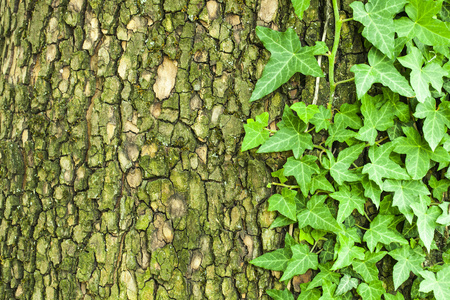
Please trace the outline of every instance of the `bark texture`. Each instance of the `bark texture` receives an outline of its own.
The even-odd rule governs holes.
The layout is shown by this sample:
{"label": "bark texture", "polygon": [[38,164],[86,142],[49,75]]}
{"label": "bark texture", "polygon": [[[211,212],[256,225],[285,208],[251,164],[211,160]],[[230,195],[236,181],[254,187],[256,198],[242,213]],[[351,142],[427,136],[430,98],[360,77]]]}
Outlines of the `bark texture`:
{"label": "bark texture", "polygon": [[[277,275],[254,267],[247,262],[265,252],[278,248],[283,240],[283,231],[268,229],[276,215],[266,211],[266,200],[273,192],[265,186],[271,181],[270,173],[282,165],[285,157],[277,155],[258,155],[253,151],[240,153],[244,120],[269,110],[271,123],[280,118],[285,103],[296,101],[312,102],[315,79],[296,75],[289,83],[265,99],[251,105],[248,100],[269,56],[255,35],[255,25],[262,25],[281,30],[294,27],[305,45],[321,39],[326,17],[326,1],[312,0],[303,22],[294,15],[289,0],[30,0],[0,0],[0,256],[0,299],[269,299],[264,290],[279,285]],[[348,71],[363,50],[356,28],[346,23],[343,30],[342,49],[336,68],[338,81],[352,76]],[[353,100],[355,94],[350,85],[339,86],[336,105]],[[351,0],[341,2],[342,13],[349,17]],[[322,79],[321,99],[327,100],[326,79]],[[331,17],[327,44],[332,44],[333,22]]]}

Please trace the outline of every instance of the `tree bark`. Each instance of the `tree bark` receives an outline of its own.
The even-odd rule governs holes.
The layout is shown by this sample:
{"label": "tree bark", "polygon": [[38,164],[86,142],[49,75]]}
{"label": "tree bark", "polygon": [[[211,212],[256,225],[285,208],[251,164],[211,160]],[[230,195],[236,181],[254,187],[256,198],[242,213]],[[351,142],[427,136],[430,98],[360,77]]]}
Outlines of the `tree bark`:
{"label": "tree bark", "polygon": [[[269,299],[263,290],[280,286],[279,276],[250,265],[249,261],[267,251],[276,249],[283,243],[284,231],[268,229],[277,214],[267,211],[266,199],[275,191],[266,187],[271,180],[270,173],[281,167],[287,155],[259,155],[254,151],[240,152],[244,120],[269,110],[271,126],[280,118],[284,105],[298,100],[312,103],[316,79],[297,75],[275,93],[253,104],[248,100],[270,54],[263,48],[254,31],[256,25],[267,26],[281,31],[293,26],[306,46],[322,38],[323,29],[328,31],[327,45],[332,45],[333,22],[325,29],[326,1],[313,0],[302,22],[295,16],[289,0],[132,0],[0,0],[0,252],[1,256],[0,299]],[[342,46],[336,67],[337,81],[353,76],[347,71],[363,51],[355,23],[346,24],[343,29]],[[355,90],[349,85],[339,86],[335,106],[354,100]],[[321,79],[320,105],[327,102],[326,79]],[[341,4],[342,14],[350,16],[349,0]]]}

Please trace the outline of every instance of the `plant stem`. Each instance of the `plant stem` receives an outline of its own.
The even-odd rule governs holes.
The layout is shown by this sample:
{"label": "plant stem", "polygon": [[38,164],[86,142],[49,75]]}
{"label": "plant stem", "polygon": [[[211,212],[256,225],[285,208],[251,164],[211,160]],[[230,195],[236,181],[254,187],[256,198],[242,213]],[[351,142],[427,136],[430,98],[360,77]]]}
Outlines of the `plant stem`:
{"label": "plant stem", "polygon": [[282,187],[286,187],[290,189],[294,189],[299,188],[301,187],[298,185],[288,185],[280,183],[272,182],[271,185],[282,186]]}
{"label": "plant stem", "polygon": [[356,80],[355,79],[353,76],[352,78],[340,81],[335,83],[336,86],[340,84],[346,83],[349,82]]}
{"label": "plant stem", "polygon": [[363,230],[368,231],[369,229],[363,227],[358,225],[359,224],[355,224],[355,226]]}

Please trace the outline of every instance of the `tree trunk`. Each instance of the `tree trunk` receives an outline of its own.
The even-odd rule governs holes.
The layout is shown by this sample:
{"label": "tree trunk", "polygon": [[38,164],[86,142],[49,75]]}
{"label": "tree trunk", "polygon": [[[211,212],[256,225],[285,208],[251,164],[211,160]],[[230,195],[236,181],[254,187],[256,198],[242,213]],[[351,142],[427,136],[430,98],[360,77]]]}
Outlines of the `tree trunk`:
{"label": "tree trunk", "polygon": [[[244,121],[266,110],[270,112],[270,123],[280,118],[284,104],[297,100],[311,103],[316,79],[297,75],[275,93],[253,104],[247,102],[269,56],[254,33],[256,24],[281,30],[294,26],[304,44],[312,45],[322,37],[323,29],[328,31],[327,44],[332,45],[333,23],[331,12],[329,26],[324,27],[327,14],[326,1],[313,0],[302,22],[295,16],[289,0],[138,0],[0,0],[0,241],[1,269],[0,299],[269,299],[263,290],[279,286],[278,276],[250,265],[249,261],[267,251],[277,249],[283,243],[284,231],[268,229],[277,214],[267,211],[267,199],[274,191],[266,187],[271,180],[270,172],[281,167],[287,155],[259,155],[254,151],[240,152]],[[336,67],[337,81],[351,77],[348,70],[362,51],[362,45],[352,24],[343,28],[342,51]],[[351,84],[339,86],[336,105],[355,99]],[[323,78],[320,104],[327,101],[327,83]],[[349,0],[341,4],[342,14],[350,15]]]}

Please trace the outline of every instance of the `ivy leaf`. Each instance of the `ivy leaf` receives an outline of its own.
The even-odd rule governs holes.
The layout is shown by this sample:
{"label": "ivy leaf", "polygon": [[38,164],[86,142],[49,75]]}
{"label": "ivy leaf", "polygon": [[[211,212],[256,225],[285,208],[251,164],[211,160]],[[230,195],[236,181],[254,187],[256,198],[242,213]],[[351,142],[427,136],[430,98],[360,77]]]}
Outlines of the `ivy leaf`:
{"label": "ivy leaf", "polygon": [[385,101],[386,99],[386,103],[401,122],[408,122],[410,119],[410,113],[409,106],[405,103],[401,102],[399,98],[399,94],[393,92],[389,89],[384,87],[382,88]]}
{"label": "ivy leaf", "polygon": [[312,138],[310,134],[304,132],[306,128],[306,124],[297,117],[293,113],[287,105],[285,108],[283,115],[283,120],[278,125],[280,129],[271,137],[258,149],[257,153],[281,152],[291,150],[293,151],[294,157],[299,158],[306,149],[313,150]]}
{"label": "ivy leaf", "polygon": [[268,270],[281,271],[285,270],[291,258],[292,254],[291,249],[287,248],[282,248],[271,252],[265,253],[249,262],[254,265]]}
{"label": "ivy leaf", "polygon": [[337,285],[328,281],[324,281],[324,283],[322,287],[323,291],[323,293],[319,300],[337,300],[342,298],[340,297],[334,297],[335,292]]}
{"label": "ivy leaf", "polygon": [[435,229],[437,226],[436,221],[441,214],[441,208],[434,206],[432,206],[427,209],[426,205],[421,204],[419,201],[410,205],[417,217],[417,227],[419,234],[420,238],[429,252],[430,252],[432,241],[433,243]]}
{"label": "ivy leaf", "polygon": [[321,265],[323,264],[319,265],[320,272],[315,276],[308,286],[307,290],[310,290],[314,288],[319,286],[323,286],[324,282],[327,281],[337,284],[339,283],[340,275],[341,277],[340,273],[334,272],[330,270],[330,268],[329,264]]}
{"label": "ivy leaf", "polygon": [[416,37],[423,43],[427,45],[448,45],[450,42],[450,31],[447,24],[433,17],[440,11],[440,5],[432,0],[408,0],[409,4],[405,6],[405,11],[410,18],[404,17],[394,21],[396,31],[399,37],[406,37],[410,39]]}
{"label": "ivy leaf", "polygon": [[371,0],[366,4],[359,2],[354,2],[349,5],[353,10],[353,18],[364,25],[364,29],[362,33],[363,36],[386,55],[392,59],[394,55],[394,26],[393,17],[402,10],[406,2],[405,0],[396,1],[376,0]]}
{"label": "ivy leaf", "polygon": [[363,95],[367,93],[367,92],[374,83],[380,83],[388,87],[393,91],[403,96],[410,97],[415,95],[408,82],[398,71],[394,66],[394,62],[374,47],[372,47],[368,55],[369,65],[361,64],[354,65],[350,70],[351,72],[355,73],[355,80],[358,99],[361,99]]}
{"label": "ivy leaf", "polygon": [[390,223],[393,221],[394,217],[393,215],[382,215],[378,214],[370,224],[370,229],[366,231],[362,240],[367,242],[367,245],[370,251],[373,252],[377,243],[382,243],[388,245],[393,242],[397,242],[401,244],[409,244],[399,233],[394,231],[389,228]]}
{"label": "ivy leaf", "polygon": [[358,114],[360,113],[360,106],[357,104],[351,104],[345,103],[341,105],[339,113],[336,114],[334,119],[336,123],[340,123],[345,124],[345,127],[349,127],[353,129],[358,129],[362,127],[362,122],[361,118]]}
{"label": "ivy leaf", "polygon": [[364,117],[364,126],[359,129],[358,135],[356,138],[363,141],[367,141],[371,145],[373,145],[378,134],[377,130],[380,131],[384,131],[393,126],[394,112],[390,106],[386,103],[378,109],[376,108],[375,104],[380,101],[381,95],[375,96],[377,97],[372,97],[366,94],[362,98],[361,112]]}
{"label": "ivy leaf", "polygon": [[287,226],[288,225],[296,223],[296,221],[294,221],[282,215],[279,215],[272,223],[270,227],[270,229]]}
{"label": "ivy leaf", "polygon": [[288,218],[292,220],[296,220],[296,206],[295,197],[297,193],[296,191],[287,188],[283,188],[281,194],[275,194],[270,197],[268,201],[269,204],[268,211],[277,211]]}
{"label": "ivy leaf", "polygon": [[311,122],[315,127],[315,131],[318,132],[323,129],[327,130],[330,125],[330,121],[332,116],[331,114],[331,110],[323,106],[318,106],[319,112],[314,115],[310,120],[310,124]]}
{"label": "ivy leaf", "polygon": [[366,199],[363,194],[363,191],[356,185],[352,185],[352,189],[350,192],[350,187],[345,184],[339,187],[339,191],[330,194],[330,197],[340,202],[337,217],[337,222],[341,223],[352,213],[354,209],[357,209],[360,214],[364,215],[364,206]]}
{"label": "ivy leaf", "polygon": [[310,287],[309,286],[308,283],[304,283],[300,285],[301,289],[301,292],[297,299],[298,300],[317,300],[319,299],[321,295],[321,291],[319,289],[307,289],[306,286]]}
{"label": "ivy leaf", "polygon": [[365,256],[364,255],[364,249],[360,247],[354,245],[354,241],[348,237],[342,234],[339,234],[339,246],[336,250],[337,255],[337,259],[330,270],[337,270],[351,265],[354,259],[358,259],[363,260]]}
{"label": "ivy leaf", "polygon": [[318,255],[315,253],[311,253],[309,247],[303,244],[297,244],[291,247],[292,253],[292,257],[289,261],[285,271],[284,271],[283,275],[280,279],[280,281],[290,280],[293,276],[306,273],[307,269],[314,269],[314,270],[318,268]]}
{"label": "ivy leaf", "polygon": [[362,186],[363,184],[364,192],[364,196],[370,198],[377,208],[379,208],[380,204],[380,200],[381,194],[382,192],[380,188],[376,183],[369,179],[368,175],[364,175],[361,181]]}
{"label": "ivy leaf", "polygon": [[403,127],[403,131],[406,135],[406,137],[400,137],[395,140],[395,146],[394,151],[401,154],[406,154],[406,158],[405,162],[406,168],[409,174],[414,180],[418,180],[423,178],[426,174],[430,168],[430,161],[432,154],[432,152],[428,144],[423,139],[419,133],[412,127]]}
{"label": "ivy leaf", "polygon": [[377,146],[375,145],[371,146],[368,153],[371,163],[367,163],[364,167],[362,173],[369,175],[369,179],[372,180],[381,188],[383,184],[382,178],[401,179],[410,179],[410,177],[405,170],[391,160],[390,160],[389,156],[395,146],[391,142],[383,144],[382,146]]}
{"label": "ivy leaf", "polygon": [[448,188],[450,187],[450,180],[446,179],[445,178],[438,181],[432,174],[429,181],[429,184],[432,189],[432,196],[440,201],[442,201],[444,194],[444,193],[448,192]]}
{"label": "ivy leaf", "polygon": [[335,219],[331,214],[328,208],[323,204],[327,196],[325,195],[319,195],[315,194],[310,199],[307,204],[307,208],[303,210],[297,215],[298,224],[299,230],[309,225],[314,228],[317,229],[334,232],[340,232],[342,229]]}
{"label": "ivy leaf", "polygon": [[294,176],[298,184],[301,188],[302,193],[306,197],[308,194],[310,188],[311,178],[312,174],[319,174],[320,170],[316,163],[317,157],[310,155],[305,155],[299,160],[292,157],[288,158],[284,166],[284,172],[285,176]]}
{"label": "ivy leaf", "polygon": [[310,193],[313,194],[318,190],[332,192],[336,191],[335,190],[331,183],[330,183],[326,177],[327,172],[329,171],[322,169],[318,175],[313,175],[312,178],[311,184]]}
{"label": "ivy leaf", "polygon": [[410,277],[410,271],[417,275],[423,270],[421,265],[425,259],[424,255],[420,255],[415,251],[414,251],[408,246],[404,246],[389,252],[389,255],[397,261],[393,269],[393,276],[394,286],[396,290],[402,284]]}
{"label": "ivy leaf", "polygon": [[431,194],[430,193],[426,185],[420,180],[416,181],[410,180],[406,181],[394,180],[386,180],[383,185],[383,190],[390,192],[394,192],[393,202],[392,205],[397,206],[399,210],[407,219],[411,223],[414,215],[411,206],[414,203],[419,201],[420,194],[424,196]]}
{"label": "ivy leaf", "polygon": [[335,292],[335,295],[340,296],[338,295],[342,295],[354,288],[357,288],[358,284],[358,280],[356,278],[352,278],[347,274],[344,275],[344,276],[339,283],[339,284]]}
{"label": "ivy leaf", "polygon": [[310,0],[291,0],[292,3],[295,10],[296,15],[302,20],[304,11],[307,10],[310,5]]}
{"label": "ivy leaf", "polygon": [[327,147],[331,146],[334,141],[345,142],[350,139],[356,136],[358,134],[357,133],[351,130],[345,129],[346,127],[342,120],[339,122],[335,120],[335,123],[331,124],[328,133],[329,135],[325,143]]}
{"label": "ivy leaf", "polygon": [[365,147],[365,144],[361,143],[347,148],[339,152],[338,157],[336,162],[334,157],[331,153],[327,152],[331,164],[330,173],[334,180],[341,186],[345,180],[349,182],[354,181],[358,181],[359,177],[357,176],[349,170],[350,165],[358,158],[362,151]]}
{"label": "ivy leaf", "polygon": [[436,103],[435,99],[430,97],[426,99],[423,103],[419,103],[416,108],[416,112],[414,114],[415,117],[420,118],[425,118],[423,129],[425,139],[428,143],[433,152],[439,144],[443,138],[447,131],[446,126],[450,128],[450,110],[448,107],[448,102],[442,102],[436,110]]}
{"label": "ivy leaf", "polygon": [[269,290],[266,290],[266,293],[275,300],[294,300],[294,297],[290,291],[286,289],[284,290],[280,290],[273,289]]}
{"label": "ivy leaf", "polygon": [[265,127],[267,127],[269,118],[269,113],[265,112],[255,117],[256,121],[252,119],[248,119],[246,124],[244,124],[245,135],[244,138],[241,151],[243,152],[256,147],[264,143],[269,137],[269,131],[265,130]]}
{"label": "ivy leaf", "polygon": [[424,59],[419,49],[415,47],[408,47],[409,53],[405,56],[397,58],[400,63],[404,66],[412,70],[410,76],[410,81],[413,88],[416,94],[417,100],[422,103],[429,97],[431,97],[431,93],[429,87],[430,83],[437,91],[441,91],[443,83],[443,76],[447,76],[447,72],[442,69],[438,63],[434,62],[428,63],[422,68],[424,61]]}
{"label": "ivy leaf", "polygon": [[258,80],[249,102],[257,100],[267,95],[275,90],[290,79],[295,73],[299,72],[305,75],[311,75],[317,77],[324,77],[323,73],[314,55],[319,54],[317,50],[324,45],[318,44],[313,47],[302,47],[299,38],[293,29],[289,28],[284,32],[280,32],[264,27],[258,26],[256,29],[256,34],[262,42],[265,48],[271,52],[271,56],[263,71],[262,77]]}
{"label": "ivy leaf", "polygon": [[362,297],[362,300],[377,300],[381,299],[381,295],[382,295],[386,292],[380,280],[376,280],[374,281],[368,283],[368,284],[364,282],[359,285],[357,289],[357,293]]}
{"label": "ivy leaf", "polygon": [[378,279],[379,270],[375,264],[382,259],[387,253],[386,251],[382,251],[374,253],[367,252],[365,254],[365,259],[361,260],[354,260],[352,263],[354,271],[361,275],[365,282],[370,282]]}
{"label": "ivy leaf", "polygon": [[404,299],[403,295],[399,292],[397,292],[396,295],[393,295],[389,293],[385,293],[384,296],[385,300],[404,300]]}
{"label": "ivy leaf", "polygon": [[423,271],[419,273],[424,279],[420,284],[419,291],[427,293],[433,290],[436,300],[445,300],[450,299],[450,265],[448,265],[436,273],[436,276],[433,272],[427,271]]}
{"label": "ivy leaf", "polygon": [[311,105],[305,106],[307,105],[303,102],[296,102],[291,106],[291,110],[294,110],[297,114],[298,116],[303,122],[308,123],[310,119],[314,117],[315,114],[319,113],[319,108],[315,105]]}
{"label": "ivy leaf", "polygon": [[287,180],[287,179],[284,175],[284,169],[282,168],[274,172],[271,172],[271,176],[275,178],[278,178],[282,184],[286,182]]}
{"label": "ivy leaf", "polygon": [[439,205],[440,209],[441,207],[442,213],[438,218],[436,221],[436,222],[445,226],[449,226],[450,224],[449,203],[450,204],[449,202],[444,202]]}

